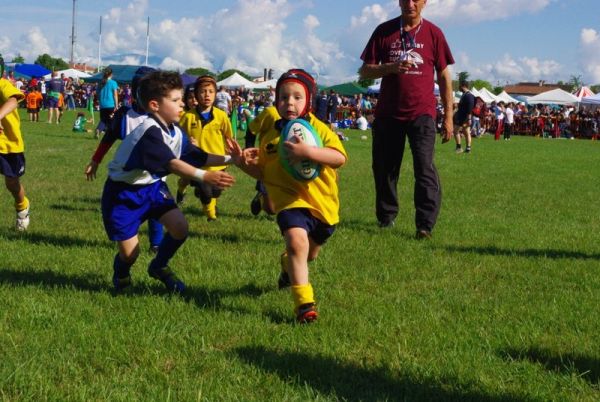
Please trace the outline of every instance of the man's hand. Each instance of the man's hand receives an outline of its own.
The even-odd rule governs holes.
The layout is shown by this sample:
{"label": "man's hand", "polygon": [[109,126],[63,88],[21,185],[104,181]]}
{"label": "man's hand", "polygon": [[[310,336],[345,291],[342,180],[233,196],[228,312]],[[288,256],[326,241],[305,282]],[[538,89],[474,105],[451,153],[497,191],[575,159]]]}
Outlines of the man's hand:
{"label": "man's hand", "polygon": [[442,142],[443,144],[448,142],[452,139],[453,135],[453,125],[452,116],[448,117],[445,117],[442,129]]}

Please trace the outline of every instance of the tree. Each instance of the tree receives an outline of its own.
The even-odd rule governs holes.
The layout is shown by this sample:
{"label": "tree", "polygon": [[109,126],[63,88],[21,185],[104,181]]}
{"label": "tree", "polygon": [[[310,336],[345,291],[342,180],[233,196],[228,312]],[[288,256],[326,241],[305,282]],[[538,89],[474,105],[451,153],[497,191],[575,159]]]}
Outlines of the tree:
{"label": "tree", "polygon": [[470,74],[469,73],[465,71],[462,71],[457,74],[458,80],[459,83],[464,82],[468,82]]}
{"label": "tree", "polygon": [[596,84],[598,85],[594,85],[590,86],[590,88],[593,92],[597,94],[598,93],[600,93],[600,84]]}
{"label": "tree", "polygon": [[504,87],[500,86],[497,86],[493,88],[492,92],[496,95],[500,94],[503,90],[504,92]]}
{"label": "tree", "polygon": [[577,89],[583,86],[583,81],[582,83],[581,75],[575,76],[576,75],[572,75],[569,80],[568,84],[566,84],[571,86],[570,90],[572,91]]}
{"label": "tree", "polygon": [[63,59],[59,58],[54,58],[47,54],[42,54],[33,62],[36,64],[38,64],[52,71],[64,70],[69,68],[69,65]]}
{"label": "tree", "polygon": [[194,68],[190,68],[186,70],[185,69],[185,73],[192,75],[201,76],[206,75],[210,75],[214,77],[216,76],[216,74],[207,69],[200,67],[196,67]]}
{"label": "tree", "polygon": [[491,91],[493,90],[493,87],[491,83],[487,81],[479,79],[476,80],[473,80],[471,83],[471,87],[473,87],[479,89],[486,87],[485,88]]}
{"label": "tree", "polygon": [[13,58],[11,62],[19,64],[25,63],[25,59],[20,55],[22,54],[19,54]]}
{"label": "tree", "polygon": [[217,81],[221,81],[227,78],[237,72],[239,74],[245,78],[252,81],[252,77],[245,73],[241,71],[234,69],[230,69],[222,72],[217,76]]}

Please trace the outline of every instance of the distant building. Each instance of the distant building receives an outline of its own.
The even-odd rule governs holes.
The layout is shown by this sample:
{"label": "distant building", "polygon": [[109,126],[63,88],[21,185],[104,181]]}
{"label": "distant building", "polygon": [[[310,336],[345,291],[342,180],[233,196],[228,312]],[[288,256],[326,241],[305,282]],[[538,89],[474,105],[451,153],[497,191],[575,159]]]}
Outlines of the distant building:
{"label": "distant building", "polygon": [[547,91],[560,88],[568,92],[571,90],[570,85],[547,84],[542,79],[538,82],[522,82],[515,85],[508,85],[504,87],[505,91],[512,96],[534,96]]}

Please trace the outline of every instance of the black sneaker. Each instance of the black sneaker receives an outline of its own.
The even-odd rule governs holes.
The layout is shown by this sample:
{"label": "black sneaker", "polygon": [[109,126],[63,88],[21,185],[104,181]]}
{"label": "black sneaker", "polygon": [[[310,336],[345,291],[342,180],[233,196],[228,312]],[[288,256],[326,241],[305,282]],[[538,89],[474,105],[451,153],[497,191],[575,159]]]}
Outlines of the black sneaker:
{"label": "black sneaker", "polygon": [[290,277],[289,279],[289,274],[286,272],[281,271],[279,276],[278,279],[278,289],[284,289],[291,286]]}
{"label": "black sneaker", "polygon": [[281,269],[280,274],[278,278],[278,289],[283,289],[291,286],[291,282],[287,270],[288,261],[288,257],[286,252],[285,252],[281,254],[280,259],[280,263]]}
{"label": "black sneaker", "polygon": [[158,245],[152,245],[149,250],[151,254],[157,255],[156,254],[158,253],[159,247]]}
{"label": "black sneaker", "polygon": [[431,232],[427,230],[421,229],[422,230],[417,230],[416,233],[415,238],[418,240],[427,240],[432,238],[432,236]]}
{"label": "black sneaker", "polygon": [[261,194],[262,193],[258,192],[257,193],[250,203],[250,210],[252,214],[252,215],[256,216],[260,213],[262,209],[261,200]]}
{"label": "black sneaker", "polygon": [[160,280],[165,285],[168,290],[179,294],[183,293],[185,289],[185,285],[168,266],[159,268],[154,268],[152,262],[151,263],[148,269],[148,274],[153,278]]}
{"label": "black sneaker", "polygon": [[386,228],[391,228],[394,226],[395,222],[392,220],[390,221],[385,222],[379,221],[378,223],[378,227],[383,229]]}
{"label": "black sneaker", "polygon": [[466,153],[470,153],[471,151],[471,147],[466,147],[465,152]]}
{"label": "black sneaker", "polygon": [[132,284],[131,277],[132,276],[128,275],[124,277],[119,277],[115,272],[112,279],[115,290],[119,291],[124,289],[128,287]]}

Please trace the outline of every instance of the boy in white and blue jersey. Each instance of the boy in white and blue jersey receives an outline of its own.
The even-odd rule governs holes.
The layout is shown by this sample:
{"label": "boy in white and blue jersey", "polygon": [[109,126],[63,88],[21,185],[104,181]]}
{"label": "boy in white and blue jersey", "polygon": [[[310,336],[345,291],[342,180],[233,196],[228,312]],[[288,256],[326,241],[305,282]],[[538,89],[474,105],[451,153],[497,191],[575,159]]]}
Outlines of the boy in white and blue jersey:
{"label": "boy in white and blue jersey", "polygon": [[[139,83],[142,77],[158,70],[144,66],[137,69],[132,80],[131,89],[132,87],[133,98],[131,106],[123,105],[115,113],[110,126],[107,129],[90,161],[84,170],[88,181],[95,180],[97,170],[105,155],[117,140],[122,140],[147,118],[147,114],[136,98],[138,91]],[[150,244],[150,251],[156,253],[163,238],[163,228],[158,220],[151,218],[148,221],[148,236]]]}
{"label": "boy in white and blue jersey", "polygon": [[124,138],[109,166],[109,176],[104,187],[102,198],[102,213],[105,229],[110,239],[118,242],[119,251],[114,260],[113,283],[117,291],[131,285],[130,269],[139,255],[138,231],[141,223],[150,218],[158,219],[164,226],[167,232],[148,268],[149,275],[163,282],[168,290],[179,293],[183,292],[185,285],[168,266],[168,262],[188,236],[188,223],[178,208],[166,184],[162,179],[170,173],[193,180],[208,183],[221,188],[230,187],[234,181],[232,176],[222,171],[205,171],[197,167],[235,163],[240,165],[242,152],[237,142],[227,141],[231,155],[217,155],[209,154],[192,145],[176,124],[183,108],[182,93],[183,86],[178,73],[158,71],[144,76],[139,83],[139,97],[142,105],[149,115],[140,125]]}

